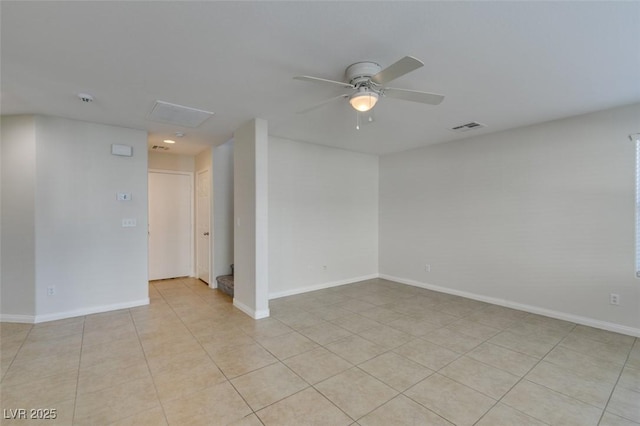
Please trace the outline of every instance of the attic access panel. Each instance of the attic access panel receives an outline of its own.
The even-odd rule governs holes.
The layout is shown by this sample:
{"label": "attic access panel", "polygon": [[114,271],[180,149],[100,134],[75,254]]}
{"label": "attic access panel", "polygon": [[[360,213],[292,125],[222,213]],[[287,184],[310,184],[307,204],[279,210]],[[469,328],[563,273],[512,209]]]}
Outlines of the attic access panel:
{"label": "attic access panel", "polygon": [[213,115],[215,113],[194,108],[183,106],[162,101],[158,101],[157,100],[148,116],[150,120],[158,122],[167,123],[180,126],[193,128],[198,127]]}

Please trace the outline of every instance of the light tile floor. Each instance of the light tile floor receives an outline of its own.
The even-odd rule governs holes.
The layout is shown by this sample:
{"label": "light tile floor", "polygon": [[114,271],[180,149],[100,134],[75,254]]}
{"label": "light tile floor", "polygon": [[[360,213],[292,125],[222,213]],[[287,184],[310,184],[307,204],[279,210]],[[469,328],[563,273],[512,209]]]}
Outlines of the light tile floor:
{"label": "light tile floor", "polygon": [[[1,424],[134,425],[464,425],[640,425],[640,340],[631,337],[378,279],[270,301],[271,318],[255,322],[232,306],[230,298],[192,278],[150,282],[150,306],[33,325],[1,323]],[[56,421],[5,419],[18,409],[56,409]]]}

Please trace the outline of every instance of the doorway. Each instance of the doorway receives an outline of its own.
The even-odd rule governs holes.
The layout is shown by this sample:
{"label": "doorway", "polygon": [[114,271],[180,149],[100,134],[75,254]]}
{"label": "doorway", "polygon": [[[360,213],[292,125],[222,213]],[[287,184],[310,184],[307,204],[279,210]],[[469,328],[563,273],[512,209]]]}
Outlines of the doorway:
{"label": "doorway", "polygon": [[193,174],[188,172],[181,172],[157,170],[150,170],[148,175],[149,201],[149,279],[154,280],[188,276],[192,276],[193,266],[193,193],[192,188]]}
{"label": "doorway", "polygon": [[196,187],[196,228],[196,271],[197,269],[196,277],[206,283],[210,285],[210,246],[211,248],[210,215],[211,207],[210,203],[211,199],[210,194],[211,185],[210,173],[208,169],[197,172]]}

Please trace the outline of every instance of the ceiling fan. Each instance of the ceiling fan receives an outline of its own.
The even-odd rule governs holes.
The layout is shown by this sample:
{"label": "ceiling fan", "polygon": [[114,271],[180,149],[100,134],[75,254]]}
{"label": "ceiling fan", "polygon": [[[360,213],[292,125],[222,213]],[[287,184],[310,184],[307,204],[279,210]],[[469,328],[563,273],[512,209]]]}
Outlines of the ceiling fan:
{"label": "ceiling fan", "polygon": [[347,89],[351,89],[351,93],[345,93],[298,112],[301,113],[311,111],[335,100],[342,99],[348,99],[351,106],[358,112],[366,112],[371,110],[381,97],[386,97],[433,105],[439,105],[444,99],[443,95],[419,91],[387,87],[387,83],[398,78],[423,66],[423,62],[411,56],[406,56],[384,69],[378,64],[368,61],[354,63],[346,68],[345,75],[347,82],[336,81],[312,76],[296,76],[294,79],[316,83],[338,86]]}

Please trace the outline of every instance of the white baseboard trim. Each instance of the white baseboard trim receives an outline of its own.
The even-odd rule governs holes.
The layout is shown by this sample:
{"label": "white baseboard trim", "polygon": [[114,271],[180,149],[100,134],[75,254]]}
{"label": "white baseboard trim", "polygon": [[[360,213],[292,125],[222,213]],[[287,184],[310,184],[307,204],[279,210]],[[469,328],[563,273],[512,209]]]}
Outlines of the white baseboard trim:
{"label": "white baseboard trim", "polygon": [[260,310],[257,311],[240,302],[235,298],[233,300],[233,305],[240,310],[252,318],[257,320],[259,319],[268,318],[270,315],[270,309]]}
{"label": "white baseboard trim", "polygon": [[77,310],[51,314],[37,315],[34,322],[38,323],[57,320],[74,317],[119,310],[124,309],[132,308],[140,306],[149,305],[150,301],[149,298],[146,298],[135,301],[91,307]]}
{"label": "white baseboard trim", "polygon": [[17,323],[26,323],[30,324],[34,323],[35,317],[31,315],[9,314],[0,314],[0,322]]}
{"label": "white baseboard trim", "polygon": [[147,305],[151,302],[148,297],[140,300],[122,303],[98,306],[63,312],[33,316],[21,315],[0,315],[0,320],[4,322],[34,323],[33,324],[58,320],[112,311],[137,307]]}
{"label": "white baseboard trim", "polygon": [[354,283],[371,279],[379,278],[379,274],[371,274],[364,276],[356,277],[343,280],[328,282],[306,287],[298,288],[281,292],[269,293],[269,300],[293,295],[300,294],[323,289]]}
{"label": "white baseboard trim", "polygon": [[523,311],[562,320],[609,331],[636,337],[640,337],[640,329],[614,323],[603,321],[581,316],[548,309],[536,306],[524,304],[507,300],[480,295],[473,293],[443,287],[408,279],[383,274],[379,274],[380,278],[444,293],[463,297]]}

